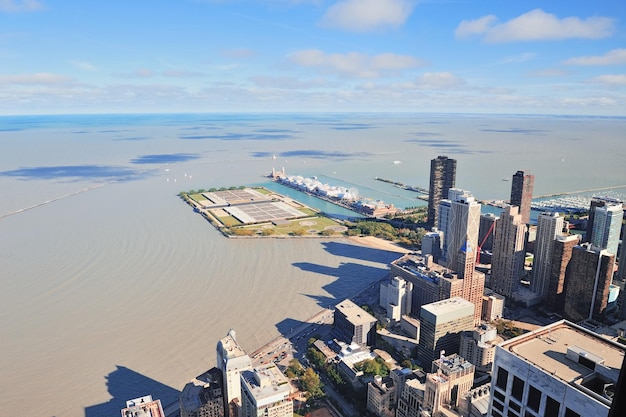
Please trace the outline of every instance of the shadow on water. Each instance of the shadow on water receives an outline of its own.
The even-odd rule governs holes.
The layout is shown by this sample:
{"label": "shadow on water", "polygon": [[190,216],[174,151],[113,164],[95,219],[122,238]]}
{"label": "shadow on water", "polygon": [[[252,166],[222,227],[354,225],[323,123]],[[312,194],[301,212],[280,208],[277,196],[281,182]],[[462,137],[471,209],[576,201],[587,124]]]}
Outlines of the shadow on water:
{"label": "shadow on water", "polygon": [[104,179],[127,178],[137,174],[137,171],[129,168],[112,166],[92,165],[78,165],[74,166],[45,166],[26,168],[0,172],[0,176],[16,177],[28,180],[53,179],[59,179],[63,178],[72,179]]}
{"label": "shadow on water", "polygon": [[403,254],[396,252],[350,244],[339,242],[331,241],[323,243],[325,250],[333,255],[340,256],[367,261],[383,263],[388,264],[394,260],[400,258]]}
{"label": "shadow on water", "polygon": [[180,392],[173,388],[123,366],[117,365],[117,368],[105,377],[108,391],[112,398],[108,402],[91,406],[85,407],[85,417],[102,417],[119,416],[122,409],[126,407],[126,401],[132,399],[148,395],[152,395],[153,399],[159,399],[164,408],[173,403],[178,401]]}

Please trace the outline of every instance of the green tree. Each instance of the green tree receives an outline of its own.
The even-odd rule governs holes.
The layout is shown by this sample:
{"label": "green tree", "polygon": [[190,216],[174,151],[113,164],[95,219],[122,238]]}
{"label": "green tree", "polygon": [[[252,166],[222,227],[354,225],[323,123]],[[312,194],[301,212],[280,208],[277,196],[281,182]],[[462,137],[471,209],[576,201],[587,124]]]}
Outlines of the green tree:
{"label": "green tree", "polygon": [[304,374],[304,369],[298,359],[293,358],[289,361],[289,365],[286,372],[292,372],[294,376],[298,376],[298,377]]}
{"label": "green tree", "polygon": [[311,363],[315,366],[322,369],[326,361],[326,359],[325,355],[320,352],[316,349],[312,347],[310,347],[307,351],[307,357]]}
{"label": "green tree", "polygon": [[315,398],[320,398],[324,395],[322,389],[322,385],[318,374],[311,368],[307,368],[304,373],[300,379],[303,389],[308,392],[311,397]]}

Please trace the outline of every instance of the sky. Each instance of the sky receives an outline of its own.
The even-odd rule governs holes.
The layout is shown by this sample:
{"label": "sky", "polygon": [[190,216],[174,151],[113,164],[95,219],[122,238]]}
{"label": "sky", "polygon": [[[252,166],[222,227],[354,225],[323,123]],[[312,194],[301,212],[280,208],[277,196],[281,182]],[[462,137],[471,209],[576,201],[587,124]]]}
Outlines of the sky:
{"label": "sky", "polygon": [[33,114],[193,112],[379,112],[504,113],[626,116],[626,2],[619,0],[553,0],[549,1],[469,0],[61,0],[0,0],[0,115]]}

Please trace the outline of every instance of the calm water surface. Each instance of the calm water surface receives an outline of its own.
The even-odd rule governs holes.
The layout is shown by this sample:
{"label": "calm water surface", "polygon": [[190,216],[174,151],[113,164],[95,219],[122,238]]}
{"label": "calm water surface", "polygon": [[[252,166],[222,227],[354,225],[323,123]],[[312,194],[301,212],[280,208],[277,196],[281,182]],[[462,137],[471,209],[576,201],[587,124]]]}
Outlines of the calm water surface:
{"label": "calm water surface", "polygon": [[457,186],[470,190],[480,199],[508,199],[510,182],[502,181],[519,169],[531,169],[535,175],[535,195],[626,184],[625,119],[615,118],[441,115],[139,115],[0,117],[0,300],[0,408],[2,415],[81,416],[116,416],[126,399],[150,393],[168,403],[192,377],[215,365],[215,343],[233,327],[244,349],[251,351],[321,309],[355,293],[382,277],[397,254],[356,246],[347,240],[227,240],[175,196],[181,190],[268,183],[264,176],[274,168],[360,189],[359,193],[404,207],[423,204],[413,194],[375,180],[375,176],[427,188],[430,159],[442,154],[457,158]]}

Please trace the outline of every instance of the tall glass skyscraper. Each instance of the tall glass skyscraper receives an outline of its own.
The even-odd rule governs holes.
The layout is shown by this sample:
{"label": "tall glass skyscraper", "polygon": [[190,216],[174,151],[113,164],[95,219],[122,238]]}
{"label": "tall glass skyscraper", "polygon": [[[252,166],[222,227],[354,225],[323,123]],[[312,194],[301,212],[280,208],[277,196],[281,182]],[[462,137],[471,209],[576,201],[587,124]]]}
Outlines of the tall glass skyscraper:
{"label": "tall glass skyscraper", "polygon": [[435,159],[431,160],[430,178],[429,185],[428,218],[428,222],[431,228],[438,225],[438,207],[441,200],[448,198],[448,190],[455,187],[456,169],[456,160],[443,156],[439,156]]}

